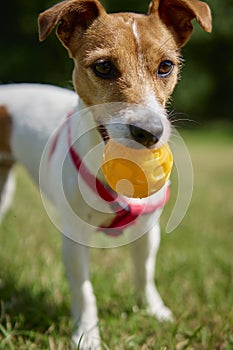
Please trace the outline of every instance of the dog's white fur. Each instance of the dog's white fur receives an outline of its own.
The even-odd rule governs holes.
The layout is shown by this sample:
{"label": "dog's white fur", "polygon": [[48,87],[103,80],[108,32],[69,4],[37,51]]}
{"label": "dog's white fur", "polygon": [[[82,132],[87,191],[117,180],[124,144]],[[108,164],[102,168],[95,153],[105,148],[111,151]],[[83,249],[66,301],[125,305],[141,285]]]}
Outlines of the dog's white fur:
{"label": "dog's white fur", "polygon": [[[16,160],[22,163],[35,181],[39,184],[39,171],[42,152],[49,138],[57,127],[64,119],[67,114],[77,103],[77,95],[72,91],[47,85],[27,84],[13,84],[0,87],[0,104],[6,105],[13,120],[13,129],[11,141],[12,152]],[[89,269],[88,265],[89,255],[87,247],[77,244],[68,238],[74,231],[74,236],[78,230],[82,233],[86,226],[77,228],[69,212],[64,211],[65,204],[61,199],[56,180],[58,170],[59,158],[63,153],[67,152],[66,125],[63,126],[64,135],[59,136],[59,143],[51,160],[51,164],[47,157],[50,171],[46,171],[45,175],[40,184],[42,188],[58,209],[63,221],[63,255],[66,268],[71,285],[72,301],[72,311],[74,319],[79,325],[78,331],[74,335],[73,340],[77,345],[83,336],[83,348],[87,349],[91,348],[96,349],[100,348],[100,339],[97,325],[98,321],[95,298],[89,278]],[[134,262],[136,281],[139,297],[146,299],[149,312],[161,320],[171,319],[171,312],[163,303],[154,284],[155,257],[160,241],[160,230],[157,223],[150,232],[132,244],[132,254]],[[77,178],[77,172],[69,159],[63,166],[63,170],[67,175],[68,182],[63,184],[63,190],[69,195],[71,183],[71,189],[73,193],[73,185]],[[13,191],[14,184],[11,172],[1,200],[0,213],[4,213],[9,206]],[[86,216],[90,216],[92,209],[82,203]],[[73,206],[80,207],[80,197],[76,196]],[[99,224],[103,223],[103,216],[99,215]],[[95,147],[95,140],[92,140],[91,147]],[[85,233],[86,241],[88,242],[87,229]],[[145,227],[144,217],[142,227]]]}
{"label": "dog's white fur", "polygon": [[[41,39],[45,38],[60,19],[65,20],[59,28],[58,34],[60,39],[76,62],[76,69],[74,73],[74,81],[75,87],[81,97],[78,102],[77,94],[68,90],[45,85],[29,84],[0,86],[0,105],[6,106],[8,112],[13,121],[12,133],[10,142],[11,152],[10,156],[23,164],[37,183],[39,182],[39,169],[42,152],[51,134],[74,106],[78,105],[77,110],[95,104],[95,98],[100,103],[121,100],[125,102],[142,104],[158,114],[164,125],[163,142],[167,141],[169,124],[164,121],[164,106],[176,83],[176,77],[173,77],[169,87],[160,82],[159,89],[152,81],[152,77],[146,72],[142,53],[145,34],[152,30],[170,38],[166,45],[171,45],[168,51],[177,50],[187,41],[191,33],[190,19],[196,17],[206,31],[210,31],[210,15],[208,8],[198,1],[184,0],[181,6],[188,7],[187,13],[189,26],[182,32],[181,28],[170,32],[162,23],[157,15],[158,9],[158,1],[153,1],[150,7],[150,15],[148,24],[145,16],[141,20],[137,14],[132,22],[133,14],[113,16],[110,22],[131,32],[137,44],[137,51],[135,57],[135,65],[139,70],[132,73],[129,64],[125,68],[128,72],[127,79],[132,76],[132,82],[123,80],[123,72],[120,85],[116,87],[112,98],[109,94],[109,89],[88,70],[86,76],[82,71],[78,72],[80,62],[83,58],[83,52],[79,58],[76,42],[67,29],[73,19],[69,17],[71,13],[69,6],[76,12],[81,0],[70,0],[50,10],[45,14],[46,20],[41,16]],[[53,202],[57,209],[61,218],[63,230],[63,257],[71,287],[72,311],[75,327],[73,338],[74,343],[84,350],[97,350],[101,349],[96,302],[89,276],[89,254],[88,247],[75,243],[70,238],[74,237],[77,230],[82,234],[84,228],[88,241],[88,234],[92,234],[86,229],[86,225],[78,227],[72,215],[67,210],[59,190],[58,174],[63,166],[64,177],[63,190],[73,209],[81,208],[83,216],[90,219],[94,218],[100,225],[103,221],[103,214],[93,214],[92,210],[82,199],[79,192],[76,188],[77,178],[77,172],[70,158],[66,158],[63,165],[60,160],[67,151],[67,124],[61,128],[57,146],[51,159],[45,154],[45,161],[48,165],[48,171],[42,173],[40,184],[43,190]],[[157,221],[151,230],[132,244],[132,255],[135,269],[136,283],[139,295],[147,304],[149,313],[155,316],[160,320],[172,320],[172,313],[164,304],[154,284],[154,274],[156,254],[160,243],[160,229]],[[2,192],[0,207],[0,219],[8,208],[13,191],[13,181],[10,171],[9,177]],[[92,4],[102,17],[102,22],[96,22],[103,34],[104,28],[103,23],[108,23],[108,18],[100,4],[96,0],[89,2],[82,1],[82,4]],[[92,149],[100,139],[100,134],[96,130],[92,136],[81,140]],[[153,130],[155,120],[152,113],[149,117],[140,118],[141,127],[148,122]],[[125,133],[125,129],[115,130],[116,124],[112,123],[108,131],[114,134]],[[139,219],[138,225],[144,227],[146,220],[150,221],[152,216],[148,215]],[[100,86],[95,96],[86,83]],[[77,121],[72,118],[71,123],[72,134],[77,131]],[[82,38],[83,28],[81,33],[80,28],[73,34],[85,41],[89,36]],[[90,50],[88,59],[100,52]],[[143,25],[140,35],[136,23],[138,19],[139,25]],[[165,7],[161,5],[160,16],[163,22],[163,12]],[[127,40],[123,35],[124,45],[127,51]],[[142,90],[144,95],[143,100],[137,100],[141,95]],[[151,24],[159,23],[155,30]],[[119,55],[125,56],[120,47]],[[78,76],[82,85],[77,86]],[[92,34],[92,40],[95,33],[95,27]],[[159,1],[166,5],[166,0]],[[140,120],[135,115],[136,123]],[[79,151],[83,148],[81,143]],[[178,70],[176,64],[176,75]],[[124,95],[122,92],[125,87]]]}

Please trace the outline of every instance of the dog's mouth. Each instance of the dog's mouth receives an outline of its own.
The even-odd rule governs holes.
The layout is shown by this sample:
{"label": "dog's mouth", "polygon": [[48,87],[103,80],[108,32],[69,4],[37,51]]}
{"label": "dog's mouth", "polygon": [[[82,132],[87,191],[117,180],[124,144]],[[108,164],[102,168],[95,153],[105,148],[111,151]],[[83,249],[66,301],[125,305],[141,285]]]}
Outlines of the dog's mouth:
{"label": "dog's mouth", "polygon": [[104,124],[100,124],[102,125],[97,126],[97,128],[102,138],[105,143],[106,144],[110,139],[108,131]]}

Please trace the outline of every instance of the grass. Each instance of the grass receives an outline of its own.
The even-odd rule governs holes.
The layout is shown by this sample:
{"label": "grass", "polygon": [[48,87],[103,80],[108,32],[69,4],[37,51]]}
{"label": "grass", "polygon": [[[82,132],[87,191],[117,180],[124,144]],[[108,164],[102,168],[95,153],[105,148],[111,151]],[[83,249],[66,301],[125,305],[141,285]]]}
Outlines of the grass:
{"label": "grass", "polygon": [[[162,295],[169,306],[173,310],[176,320],[173,324],[161,324],[136,306],[128,247],[111,250],[92,250],[92,278],[99,306],[100,327],[104,349],[117,350],[173,350],[233,350],[233,275],[232,254],[233,208],[232,204],[233,190],[232,184],[233,174],[233,137],[216,131],[197,133],[185,132],[183,136],[190,151],[193,162],[195,177],[194,192],[190,208],[183,222],[175,232],[169,235],[164,234],[158,258],[158,266],[155,277]],[[1,302],[0,321],[0,349],[19,350],[68,350],[71,328],[69,312],[69,291],[60,257],[60,235],[49,221],[41,204],[39,193],[22,168],[17,167],[18,183],[14,204],[6,216],[0,228],[0,298]],[[172,200],[163,213],[162,224],[164,228],[172,206]]]}

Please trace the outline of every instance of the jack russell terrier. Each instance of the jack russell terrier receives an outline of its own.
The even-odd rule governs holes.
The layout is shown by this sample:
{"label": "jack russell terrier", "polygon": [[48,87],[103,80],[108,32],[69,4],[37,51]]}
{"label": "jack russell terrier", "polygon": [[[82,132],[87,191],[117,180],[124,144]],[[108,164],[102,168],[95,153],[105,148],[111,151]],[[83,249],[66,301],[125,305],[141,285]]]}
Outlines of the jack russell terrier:
{"label": "jack russell terrier", "polygon": [[[93,203],[106,205],[108,195],[114,203],[114,197],[108,189],[100,170],[96,177],[104,196],[93,188],[85,177],[93,178],[92,170],[94,166],[100,169],[98,157],[85,158],[86,151],[93,149],[100,143],[116,137],[131,139],[151,149],[169,140],[170,127],[165,108],[177,82],[180,63],[180,49],[188,41],[193,29],[191,21],[195,18],[205,31],[211,32],[211,13],[207,4],[197,0],[154,0],[150,3],[147,15],[128,13],[107,14],[103,6],[96,0],[65,0],[39,15],[39,35],[41,42],[49,35],[53,28],[57,26],[57,36],[74,61],[73,82],[76,93],[56,87],[34,84],[0,85],[0,219],[9,207],[14,187],[11,169],[14,162],[19,161],[29,172],[55,206],[60,217],[63,235],[63,253],[65,265],[71,289],[72,311],[74,326],[73,343],[81,349],[101,349],[96,301],[89,276],[88,257],[88,242],[93,232],[97,228],[111,235],[125,228],[131,232],[145,232],[145,226],[148,232],[134,236],[132,244],[132,254],[134,261],[137,289],[140,297],[148,305],[148,312],[159,320],[172,320],[172,313],[164,304],[154,284],[155,259],[160,240],[160,229],[157,219],[151,226],[151,218],[156,210],[160,215],[162,202],[168,186],[157,197],[152,212],[139,215],[129,211],[132,221],[124,225],[125,218],[117,217],[122,224],[113,224],[115,212],[107,213],[108,221],[104,226],[105,212],[93,207]],[[94,106],[105,106],[112,103],[118,105],[118,111],[111,114],[99,112]],[[51,139],[50,136],[71,109],[79,113],[77,118],[69,117]],[[82,175],[79,164],[83,160],[87,174]],[[138,203],[138,199],[129,199],[130,203]],[[43,160],[42,172],[40,170],[41,156]],[[93,113],[89,114],[93,106]],[[84,131],[90,128],[91,132]],[[43,153],[45,145],[47,150]],[[134,106],[130,112],[130,106]]]}

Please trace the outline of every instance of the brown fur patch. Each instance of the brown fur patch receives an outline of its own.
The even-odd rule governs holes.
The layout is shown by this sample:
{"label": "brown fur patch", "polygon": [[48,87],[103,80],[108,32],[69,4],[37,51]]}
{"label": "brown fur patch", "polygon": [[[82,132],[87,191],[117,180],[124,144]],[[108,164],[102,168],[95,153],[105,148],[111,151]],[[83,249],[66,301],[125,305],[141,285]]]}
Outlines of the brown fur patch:
{"label": "brown fur patch", "polygon": [[4,152],[11,153],[11,150],[10,141],[12,129],[12,120],[10,115],[8,112],[6,107],[4,106],[0,106],[0,152]]}
{"label": "brown fur patch", "polygon": [[[74,57],[75,63],[75,68],[73,76],[73,82],[76,90],[83,101],[89,106],[103,103],[122,102],[141,104],[145,103],[147,99],[151,95],[156,96],[157,101],[164,106],[171,94],[177,81],[178,65],[178,50],[174,38],[170,32],[163,24],[156,15],[151,17],[142,15],[128,14],[118,14],[114,15],[106,15],[100,20],[96,20],[91,27],[87,29],[85,35],[78,40],[80,46],[77,49]],[[113,63],[119,73],[119,77],[113,80],[109,79],[100,79],[93,73],[92,68],[93,64],[102,59],[106,59]],[[169,58],[175,65],[173,73],[166,79],[159,79],[156,73],[158,69],[160,62]],[[75,40],[77,43],[77,35]]]}
{"label": "brown fur patch", "polygon": [[6,182],[13,164],[14,164],[14,161],[11,149],[10,141],[11,137],[12,129],[12,119],[6,107],[2,105],[0,105],[0,203],[1,201],[2,193],[3,193]]}

